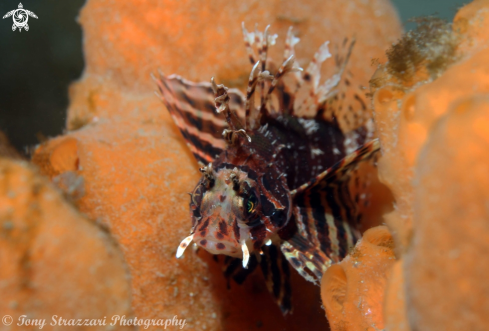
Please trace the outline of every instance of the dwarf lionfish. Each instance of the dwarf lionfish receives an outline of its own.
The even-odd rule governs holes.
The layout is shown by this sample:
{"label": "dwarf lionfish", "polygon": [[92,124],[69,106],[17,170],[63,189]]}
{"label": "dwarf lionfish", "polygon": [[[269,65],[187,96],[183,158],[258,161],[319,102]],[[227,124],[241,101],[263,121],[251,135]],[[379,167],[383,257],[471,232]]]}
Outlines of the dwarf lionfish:
{"label": "dwarf lionfish", "polygon": [[360,88],[352,87],[352,75],[346,68],[354,43],[345,39],[342,46],[343,54],[334,56],[336,73],[320,85],[320,70],[322,62],[331,57],[327,41],[321,47],[305,71],[295,64],[294,46],[299,40],[288,29],[282,65],[278,66],[267,58],[269,46],[275,43],[277,35],[269,35],[267,26],[264,32],[248,32],[243,25],[243,31],[246,47],[252,67],[245,96],[238,90],[219,85],[212,78],[211,83],[193,83],[174,75],[156,79],[163,101],[198,162],[202,164],[202,177],[190,196],[190,215],[192,224],[189,236],[182,241],[176,253],[179,258],[192,241],[210,253],[227,255],[225,274],[241,283],[259,264],[267,282],[267,286],[285,315],[291,308],[291,295],[289,263],[306,279],[317,284],[328,267],[344,258],[359,237],[358,226],[361,216],[361,196],[359,192],[353,193],[361,180],[357,173],[358,164],[366,160],[373,164],[374,156],[379,149],[378,139],[373,139],[372,117]]}

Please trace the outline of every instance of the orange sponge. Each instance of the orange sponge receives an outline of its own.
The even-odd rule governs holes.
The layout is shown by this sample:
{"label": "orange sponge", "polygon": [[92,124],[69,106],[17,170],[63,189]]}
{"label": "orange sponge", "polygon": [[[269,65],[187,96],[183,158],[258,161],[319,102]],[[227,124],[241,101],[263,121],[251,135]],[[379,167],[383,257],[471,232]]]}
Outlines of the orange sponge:
{"label": "orange sponge", "polygon": [[[489,25],[489,1],[479,0],[468,4],[457,13],[452,26],[435,21],[426,21],[418,40],[406,37],[391,50],[388,62],[379,68],[371,82],[377,130],[381,141],[383,156],[379,162],[380,179],[391,188],[396,199],[396,209],[385,218],[396,242],[396,254],[402,255],[403,264],[396,264],[387,297],[391,306],[386,305],[386,328],[390,330],[406,330],[410,327],[414,330],[484,330],[489,328],[488,309],[482,302],[489,293],[484,278],[488,271],[484,253],[487,249],[488,228],[484,224],[487,195],[487,174],[482,170],[488,162],[485,145],[489,139],[488,113],[489,73],[488,57]],[[404,72],[392,70],[396,68],[405,68]],[[406,299],[396,300],[395,294]]]}
{"label": "orange sponge", "polygon": [[387,281],[388,273],[395,261],[393,249],[394,242],[388,229],[384,226],[379,226],[366,231],[351,253],[342,261],[338,264],[331,266],[324,275],[321,282],[321,293],[327,316],[333,331],[364,330],[379,330],[384,328],[383,311],[384,293]]}
{"label": "orange sponge", "polygon": [[13,316],[15,324],[19,316],[26,315],[30,318],[44,318],[49,324],[53,315],[61,316],[66,319],[75,318],[91,318],[102,319],[106,316],[120,315],[133,316],[131,305],[131,294],[126,264],[119,249],[111,237],[101,228],[81,214],[42,176],[26,162],[10,160],[0,157],[0,266],[0,291],[2,295],[0,302],[0,312]]}

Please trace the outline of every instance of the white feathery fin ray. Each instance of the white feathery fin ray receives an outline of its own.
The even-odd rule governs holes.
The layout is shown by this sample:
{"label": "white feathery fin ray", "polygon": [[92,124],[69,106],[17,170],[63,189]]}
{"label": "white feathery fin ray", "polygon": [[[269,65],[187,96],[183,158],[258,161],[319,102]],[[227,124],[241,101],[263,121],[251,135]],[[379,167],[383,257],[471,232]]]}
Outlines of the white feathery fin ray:
{"label": "white feathery fin ray", "polygon": [[260,110],[263,111],[265,107],[268,103],[270,99],[272,93],[276,87],[281,77],[282,78],[286,73],[293,72],[299,72],[303,71],[303,69],[299,67],[294,67],[295,61],[295,55],[293,54],[287,59],[286,59],[277,72],[274,77],[271,83],[265,99],[261,106]]}
{"label": "white feathery fin ray", "polygon": [[252,70],[250,74],[248,83],[246,99],[245,108],[245,130],[254,129],[253,126],[257,121],[259,114],[256,114],[254,105],[255,97],[254,95],[256,88],[257,83],[266,80],[272,80],[273,76],[267,71],[260,71],[260,61],[257,61]]}
{"label": "white feathery fin ray", "polygon": [[247,91],[246,95],[245,112],[245,129],[248,129],[250,126],[251,117],[251,113],[254,109],[254,93],[260,70],[259,65],[260,67],[260,61],[257,61],[252,69],[249,77]]}
{"label": "white feathery fin ray", "polygon": [[[267,72],[266,69],[266,65],[268,53],[268,31],[271,25],[267,25],[264,32],[262,36],[261,47],[259,51],[261,64],[261,72],[263,73]],[[260,90],[260,114],[258,114],[256,120],[259,120],[259,116],[261,116],[262,105],[263,106],[265,102],[265,81],[263,80],[261,81]]]}
{"label": "white feathery fin ray", "polygon": [[216,96],[215,100],[216,104],[216,111],[218,114],[224,112],[228,110],[228,104],[225,99],[229,98],[227,94],[228,88],[221,84],[222,85],[217,85],[215,82],[214,77],[211,77],[211,84],[213,91]]}
{"label": "white feathery fin ray", "polygon": [[[302,79],[302,84],[298,86],[296,93],[299,97],[296,98],[294,102],[294,112],[296,116],[301,116],[315,113],[318,102],[318,97],[317,93],[320,79],[320,72],[322,63],[326,60],[331,57],[331,53],[329,51],[329,40],[323,44],[315,54],[312,60],[305,71],[303,72]],[[306,89],[310,93],[304,93]]]}
{"label": "white feathery fin ray", "polygon": [[255,36],[258,35],[261,37],[260,41],[256,43],[258,44],[260,48],[259,47],[260,60],[262,67],[261,71],[264,72],[266,71],[266,65],[268,54],[268,50],[270,46],[275,45],[278,36],[277,34],[271,35],[270,36],[268,31],[270,27],[270,25],[268,25],[265,29],[264,33],[262,34],[258,32],[255,32]]}
{"label": "white feathery fin ray", "polygon": [[[291,55],[295,55],[295,45],[299,43],[300,39],[300,38],[294,36],[293,32],[293,28],[291,25],[288,30],[286,39],[285,44],[284,54],[283,57],[283,61],[285,61],[290,58]],[[296,80],[300,79],[301,74],[299,71],[295,71],[294,73]]]}
{"label": "white feathery fin ray", "polygon": [[252,45],[254,44],[255,40],[255,36],[254,32],[249,32],[246,30],[244,22],[242,22],[242,28],[245,45],[251,64],[254,65],[256,61],[256,57],[253,50]]}
{"label": "white feathery fin ray", "polygon": [[286,61],[291,55],[295,55],[295,51],[294,47],[300,40],[300,38],[294,36],[292,32],[293,28],[293,26],[289,27],[285,43],[285,47],[283,61]]}
{"label": "white feathery fin ray", "polygon": [[186,249],[189,245],[192,240],[193,240],[194,234],[191,234],[191,235],[182,240],[182,241],[179,246],[176,253],[176,258],[180,258],[183,254]]}
{"label": "white feathery fin ray", "polygon": [[319,49],[315,54],[313,58],[309,64],[306,70],[304,71],[302,76],[305,83],[307,84],[312,82],[312,86],[315,92],[319,84],[320,76],[320,72],[322,63],[333,55],[329,52],[329,41],[327,41],[321,45]]}
{"label": "white feathery fin ray", "polygon": [[267,35],[268,46],[272,46],[276,44],[276,39],[278,38],[278,34],[275,34],[271,35]]}
{"label": "white feathery fin ray", "polygon": [[220,113],[224,112],[227,124],[229,129],[224,129],[223,134],[227,131],[235,132],[240,131],[246,131],[242,128],[243,126],[240,119],[239,120],[239,115],[236,111],[231,109],[231,99],[228,93],[229,89],[222,84],[217,85],[214,80],[213,76],[211,79],[211,86],[214,93],[215,99],[216,113]]}
{"label": "white feathery fin ray", "polygon": [[327,80],[320,86],[318,87],[316,92],[319,104],[323,102],[332,94],[333,94],[337,91],[333,90],[338,86],[344,73],[350,57],[352,51],[355,44],[355,39],[353,39],[348,48],[347,53],[341,64],[340,68],[337,73]]}
{"label": "white feathery fin ray", "polygon": [[266,69],[266,64],[268,52],[268,31],[270,27],[270,25],[267,25],[264,32],[262,36],[261,44],[261,48],[259,52],[260,54],[260,59],[262,66],[262,71],[265,71]]}
{"label": "white feathery fin ray", "polygon": [[319,84],[320,74],[319,74],[321,66],[322,63],[327,59],[333,56],[331,54],[329,51],[329,41],[328,41],[324,43],[323,43],[316,54],[314,56],[314,60],[310,63],[308,68],[306,71],[306,73],[312,74],[313,78],[313,85],[315,90],[316,90]]}
{"label": "white feathery fin ray", "polygon": [[[294,45],[299,42],[299,38],[293,37],[292,28],[289,28],[287,38],[285,43],[284,60],[278,71],[273,76],[266,68],[269,46],[274,45],[278,36],[269,34],[270,25],[261,33],[255,24],[255,31],[250,33],[246,29],[243,22],[242,27],[245,44],[248,54],[253,65],[249,78],[247,92],[245,107],[245,130],[256,129],[260,122],[260,119],[265,113],[274,109],[270,102],[271,95],[279,83],[279,81],[286,73],[302,71],[295,63],[294,49]],[[256,91],[258,87],[260,90],[260,108],[255,108]],[[329,53],[326,46],[325,52],[323,47],[320,54],[321,62]],[[258,62],[253,62],[257,57],[254,49],[258,50]],[[300,75],[296,73],[296,81],[300,79]],[[272,81],[270,84],[266,84],[266,80]]]}
{"label": "white feathery fin ray", "polygon": [[[241,121],[239,111],[244,110],[241,103],[239,109],[236,108],[236,104],[232,102],[232,98],[228,95],[233,93],[236,97],[236,91],[231,90],[222,84],[217,85],[212,76],[211,81],[211,86],[214,93],[215,98],[214,100],[217,114],[224,112],[226,116],[226,121],[229,128],[233,131],[238,131],[243,130],[243,124]],[[245,101],[243,95],[239,92],[238,96],[241,101]]]}
{"label": "white feathery fin ray", "polygon": [[[245,26],[244,22],[242,22],[242,27],[243,37],[248,56],[252,65],[255,66],[257,59],[261,62],[262,67],[261,71],[265,71],[266,64],[268,52],[269,47],[276,44],[277,34],[270,35],[268,32],[270,25],[267,26],[263,32],[258,31],[258,26],[259,25],[255,24],[255,32],[248,32]],[[253,45],[255,45],[258,52],[258,57],[257,57],[253,48]]]}
{"label": "white feathery fin ray", "polygon": [[234,144],[238,135],[242,135],[251,143],[251,137],[247,134],[245,129],[243,129],[243,126],[236,111],[231,110],[230,105],[231,98],[229,97],[228,92],[229,89],[222,84],[218,85],[215,83],[214,77],[211,78],[211,87],[214,93],[215,99],[216,113],[225,113],[226,120],[229,129],[225,129],[221,132],[224,139],[232,144]]}
{"label": "white feathery fin ray", "polygon": [[254,36],[255,38],[254,42],[258,51],[258,55],[260,59],[261,58],[261,54],[263,41],[263,33],[259,31],[258,30],[258,25],[259,24],[255,23],[255,29]]}

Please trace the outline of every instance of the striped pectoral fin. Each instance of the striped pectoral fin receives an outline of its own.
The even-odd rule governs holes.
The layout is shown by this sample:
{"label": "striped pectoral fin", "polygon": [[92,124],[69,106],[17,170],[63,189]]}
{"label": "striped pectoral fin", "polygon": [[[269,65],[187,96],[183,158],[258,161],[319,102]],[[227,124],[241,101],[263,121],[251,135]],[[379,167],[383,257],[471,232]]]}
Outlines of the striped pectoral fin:
{"label": "striped pectoral fin", "polygon": [[265,278],[268,290],[271,293],[284,315],[292,312],[290,275],[290,270],[286,259],[278,246],[272,244],[271,246],[262,246],[262,254],[260,256],[260,267]]}
{"label": "striped pectoral fin", "polygon": [[295,235],[287,241],[284,241],[281,246],[281,250],[287,260],[303,278],[317,285],[319,285],[322,276],[332,262],[330,258],[320,250],[320,247],[314,244],[298,234]]}
{"label": "striped pectoral fin", "polygon": [[[194,155],[197,161],[207,164],[213,161],[225,148],[226,144],[222,135],[224,130],[228,127],[224,115],[216,113],[215,100],[214,92],[210,83],[194,83],[187,81],[176,75],[166,76],[161,75],[159,79],[155,79],[159,89],[163,102],[167,108],[176,124],[184,137],[189,148]],[[244,99],[242,95],[239,91],[233,89],[228,91],[230,99],[229,104],[230,109],[238,116],[243,116]]]}
{"label": "striped pectoral fin", "polygon": [[[290,238],[282,244],[281,249],[283,253],[292,266],[307,280],[312,282],[318,285],[324,273],[332,263],[337,263],[346,256],[353,247],[359,236],[355,230],[353,230],[349,223],[333,215],[333,211],[329,205],[334,203],[330,201],[322,201],[322,208],[318,207],[295,207],[295,212],[301,215],[295,215],[295,220],[298,224],[298,231]],[[324,196],[320,199],[325,199]]]}
{"label": "striped pectoral fin", "polygon": [[[290,192],[297,210],[294,214],[299,232],[311,241],[317,240],[319,244],[327,240],[334,244],[334,238],[330,232],[342,230],[340,234],[346,241],[339,241],[340,257],[344,256],[344,250],[352,245],[349,232],[353,237],[357,237],[356,232],[360,218],[361,209],[352,189],[354,182],[358,177],[357,170],[360,165],[372,161],[380,150],[380,145],[378,139],[374,139],[346,157],[319,175],[315,179]],[[328,236],[323,234],[328,230]],[[328,252],[323,248],[322,251]]]}
{"label": "striped pectoral fin", "polygon": [[292,220],[297,224],[297,233],[285,242],[282,246],[282,250],[289,261],[306,280],[315,282],[320,279],[325,271],[330,265],[343,259],[353,247],[359,236],[357,229],[359,214],[359,206],[352,195],[350,188],[351,180],[359,163],[371,160],[379,149],[378,140],[374,140],[348,156],[326,171],[317,176],[314,180],[300,187],[292,192],[294,207]]}
{"label": "striped pectoral fin", "polygon": [[[359,179],[357,171],[360,165],[370,163],[372,163],[380,149],[380,145],[378,139],[374,139],[347,156],[327,170],[320,174],[314,179],[291,192],[295,206],[299,207],[300,214],[298,214],[298,228],[301,229],[300,220],[300,216],[311,224],[318,223],[319,226],[330,229],[330,224],[334,224],[337,229],[344,227],[346,232],[350,228],[352,233],[356,232],[362,216],[361,214],[362,210],[359,198],[359,191],[354,189]],[[340,251],[345,249],[344,245],[340,245]],[[312,218],[316,222],[311,222]],[[365,204],[366,200],[361,202]],[[303,213],[307,210],[307,214]],[[324,226],[328,223],[328,227]]]}

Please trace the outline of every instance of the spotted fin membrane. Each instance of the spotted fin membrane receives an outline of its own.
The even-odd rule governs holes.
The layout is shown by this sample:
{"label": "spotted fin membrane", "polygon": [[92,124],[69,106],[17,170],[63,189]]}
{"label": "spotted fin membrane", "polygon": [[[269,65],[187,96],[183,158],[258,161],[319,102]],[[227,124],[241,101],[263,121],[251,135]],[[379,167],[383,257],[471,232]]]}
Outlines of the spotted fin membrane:
{"label": "spotted fin membrane", "polygon": [[[372,116],[361,88],[353,86],[353,76],[348,70],[348,62],[355,42],[345,39],[334,58],[330,53],[328,41],[322,45],[306,69],[302,70],[295,62],[294,46],[300,40],[293,35],[292,27],[288,31],[282,65],[277,65],[268,58],[268,48],[275,43],[277,36],[268,34],[268,30],[248,32],[243,23],[243,34],[248,55],[252,66],[246,93],[214,83],[192,83],[176,75],[155,77],[162,100],[182,134],[190,150],[201,165],[202,178],[191,194],[190,210],[191,226],[190,235],[182,241],[177,251],[178,258],[192,241],[210,253],[226,255],[223,269],[226,277],[240,283],[259,266],[265,278],[268,288],[284,314],[292,311],[289,264],[307,280],[317,284],[328,267],[346,256],[360,236],[358,229],[365,200],[358,187],[366,187],[357,171],[360,164],[365,162],[375,167],[375,157],[380,144],[373,136]],[[335,73],[328,79],[321,83],[321,64],[330,58],[335,61]]]}

